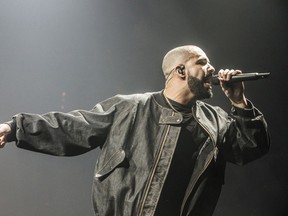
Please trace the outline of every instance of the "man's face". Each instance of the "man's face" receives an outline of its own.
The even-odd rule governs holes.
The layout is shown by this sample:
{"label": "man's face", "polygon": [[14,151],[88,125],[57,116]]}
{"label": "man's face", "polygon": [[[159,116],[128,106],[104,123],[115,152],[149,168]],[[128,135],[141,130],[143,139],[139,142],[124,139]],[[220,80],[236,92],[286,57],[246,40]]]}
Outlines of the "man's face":
{"label": "man's face", "polygon": [[204,87],[203,82],[203,81],[197,78],[192,76],[193,75],[189,75],[188,78],[188,86],[190,90],[195,96],[195,98],[199,100],[203,99],[210,98],[213,96],[212,88],[210,88]]}
{"label": "man's face", "polygon": [[187,83],[188,87],[193,94],[194,94],[197,99],[201,99],[210,98],[213,96],[212,89],[211,81],[212,75],[215,70],[213,66],[211,65],[210,64],[209,60],[205,53],[200,49],[195,49],[195,53],[194,51],[195,56],[188,60],[185,66],[188,72],[188,76]]}

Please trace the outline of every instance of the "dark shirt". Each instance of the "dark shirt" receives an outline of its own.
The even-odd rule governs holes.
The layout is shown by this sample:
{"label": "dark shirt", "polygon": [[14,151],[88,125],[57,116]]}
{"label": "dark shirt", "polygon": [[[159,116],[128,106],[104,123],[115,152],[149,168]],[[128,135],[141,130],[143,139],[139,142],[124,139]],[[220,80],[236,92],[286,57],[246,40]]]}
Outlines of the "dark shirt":
{"label": "dark shirt", "polygon": [[[198,125],[192,116],[188,117],[185,117],[181,125],[180,124],[181,130],[177,144],[170,167],[156,208],[155,215],[160,216],[179,215],[180,213],[181,206],[185,193],[188,184],[193,171],[194,165],[199,151],[199,147],[203,145],[201,144],[206,140],[207,136]],[[169,99],[170,102],[177,111],[184,113],[192,113],[192,107],[187,107]],[[158,94],[155,99],[164,107],[171,108],[167,102],[162,94]]]}

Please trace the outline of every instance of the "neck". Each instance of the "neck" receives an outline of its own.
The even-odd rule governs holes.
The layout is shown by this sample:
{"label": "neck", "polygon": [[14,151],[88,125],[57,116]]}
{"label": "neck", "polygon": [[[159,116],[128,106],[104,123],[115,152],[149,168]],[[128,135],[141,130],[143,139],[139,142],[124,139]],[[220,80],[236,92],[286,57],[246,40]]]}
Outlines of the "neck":
{"label": "neck", "polygon": [[170,99],[185,106],[192,106],[196,101],[195,97],[194,96],[191,92],[186,90],[186,89],[177,88],[177,89],[166,86],[163,93],[164,93],[165,96]]}

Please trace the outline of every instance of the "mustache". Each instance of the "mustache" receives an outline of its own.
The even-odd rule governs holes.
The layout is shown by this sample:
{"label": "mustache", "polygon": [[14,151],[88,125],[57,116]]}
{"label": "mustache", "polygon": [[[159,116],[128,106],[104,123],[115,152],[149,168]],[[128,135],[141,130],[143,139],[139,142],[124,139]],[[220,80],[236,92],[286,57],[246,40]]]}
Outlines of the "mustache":
{"label": "mustache", "polygon": [[204,84],[206,82],[211,82],[213,77],[213,75],[211,74],[204,76],[203,80]]}

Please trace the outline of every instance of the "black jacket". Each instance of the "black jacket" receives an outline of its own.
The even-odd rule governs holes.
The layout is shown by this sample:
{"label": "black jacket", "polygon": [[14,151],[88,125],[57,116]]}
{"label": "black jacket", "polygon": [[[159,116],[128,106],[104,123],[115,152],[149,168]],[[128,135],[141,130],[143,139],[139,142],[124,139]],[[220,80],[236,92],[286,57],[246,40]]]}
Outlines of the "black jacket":
{"label": "black jacket", "polygon": [[[18,147],[44,153],[62,156],[69,156],[81,154],[100,146],[101,154],[97,160],[93,185],[93,202],[96,216],[120,216],[153,215],[165,180],[181,128],[179,126],[183,119],[180,114],[161,106],[154,98],[154,93],[145,93],[147,94],[120,95],[110,98],[98,104],[90,111],[79,110],[66,113],[52,112],[41,115],[22,113],[13,117],[16,124],[16,139]],[[216,204],[221,189],[226,161],[242,165],[260,157],[269,150],[269,139],[266,123],[262,114],[250,103],[251,109],[245,110],[233,108],[230,116],[220,108],[198,101],[193,108],[193,116],[198,123],[207,133],[207,139],[201,147],[186,193],[182,206],[181,215],[211,215]]]}

